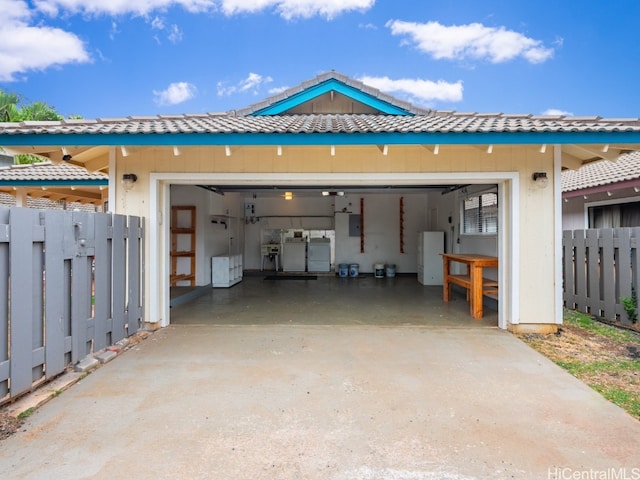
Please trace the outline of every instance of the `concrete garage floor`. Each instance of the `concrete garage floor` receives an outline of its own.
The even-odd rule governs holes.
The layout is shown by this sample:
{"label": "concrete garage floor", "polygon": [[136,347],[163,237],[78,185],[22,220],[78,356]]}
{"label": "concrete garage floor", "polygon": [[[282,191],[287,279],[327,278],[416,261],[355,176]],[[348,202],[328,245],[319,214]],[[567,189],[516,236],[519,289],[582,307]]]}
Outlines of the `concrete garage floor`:
{"label": "concrete garage floor", "polygon": [[[402,315],[380,305],[378,296],[370,296],[371,310],[334,299],[341,312],[351,308],[357,321],[347,322],[348,316],[327,308],[324,324],[297,299],[283,319],[293,319],[291,325],[268,318],[266,304],[260,308],[244,298],[245,309],[231,299],[240,285],[214,296],[225,306],[224,295],[237,312],[205,324],[214,315],[210,301],[203,297],[200,318],[178,315],[182,323],[159,331],[42,407],[28,419],[22,431],[0,443],[0,478],[23,479],[129,478],[142,479],[317,479],[353,480],[630,478],[640,472],[640,423],[505,331],[452,315],[453,306],[421,312],[398,299],[398,308],[409,308]],[[298,280],[290,282],[291,292],[306,288]],[[301,317],[316,319],[309,323],[297,322]],[[391,318],[386,325],[380,318],[386,313]],[[242,324],[253,317],[255,325]],[[417,304],[435,301],[426,297]]]}
{"label": "concrete garage floor", "polygon": [[417,280],[415,275],[403,275],[387,278],[375,278],[371,275],[342,278],[334,276],[318,275],[316,280],[305,280],[305,275],[298,275],[299,280],[264,280],[274,272],[257,272],[245,276],[242,282],[230,288],[206,289],[204,294],[189,302],[171,309],[171,323],[176,324],[218,324],[222,325],[237,324],[269,325],[274,324],[325,325],[410,325],[464,327],[497,327],[497,309],[486,306],[484,319],[472,319],[469,314],[469,305],[463,293],[455,294],[447,305],[442,300],[442,286],[423,286]]}

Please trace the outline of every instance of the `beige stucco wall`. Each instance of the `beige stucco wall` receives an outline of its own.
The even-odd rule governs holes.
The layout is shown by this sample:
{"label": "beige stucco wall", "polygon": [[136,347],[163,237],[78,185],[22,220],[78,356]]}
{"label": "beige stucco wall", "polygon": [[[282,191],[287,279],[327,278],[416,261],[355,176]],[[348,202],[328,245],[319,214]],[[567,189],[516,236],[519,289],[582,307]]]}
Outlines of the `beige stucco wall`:
{"label": "beige stucco wall", "polygon": [[[171,147],[130,147],[128,157],[122,157],[119,149],[115,149],[116,161],[115,179],[121,178],[123,173],[135,173],[139,180],[131,190],[126,191],[117,183],[115,195],[115,212],[149,217],[149,174],[162,172],[191,173],[267,173],[326,173],[341,174],[380,173],[429,173],[468,172],[471,179],[474,172],[519,172],[518,205],[517,220],[519,224],[516,249],[520,251],[518,275],[520,293],[517,299],[519,318],[508,318],[509,323],[538,324],[552,324],[556,322],[555,254],[556,250],[554,228],[557,214],[554,202],[554,171],[553,148],[541,153],[538,146],[493,146],[493,153],[487,153],[487,146],[440,146],[438,154],[423,146],[396,146],[390,145],[386,156],[376,146],[335,146],[335,156],[330,155],[330,146],[312,147],[282,147],[282,156],[278,156],[276,147],[231,147],[231,155],[227,157],[224,147],[180,147],[181,154],[175,157]],[[549,177],[549,187],[542,189],[536,187],[530,179],[534,171],[545,171]],[[147,264],[161,259],[147,259]],[[504,209],[507,199],[501,199]]]}

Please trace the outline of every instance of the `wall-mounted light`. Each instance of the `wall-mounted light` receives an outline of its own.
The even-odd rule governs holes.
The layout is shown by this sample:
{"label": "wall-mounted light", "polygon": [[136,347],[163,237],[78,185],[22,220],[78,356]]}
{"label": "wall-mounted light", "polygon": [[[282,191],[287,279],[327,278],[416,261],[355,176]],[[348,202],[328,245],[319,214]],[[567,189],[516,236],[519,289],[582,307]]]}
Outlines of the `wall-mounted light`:
{"label": "wall-mounted light", "polygon": [[284,196],[285,200],[292,200],[293,198],[293,193],[288,191],[284,193]]}
{"label": "wall-mounted light", "polygon": [[132,173],[124,173],[122,177],[122,184],[127,190],[133,187],[133,185],[137,180],[137,175]]}
{"label": "wall-mounted light", "polygon": [[181,155],[181,151],[180,151],[179,147],[175,146],[173,146],[173,155],[175,156],[179,156]]}
{"label": "wall-mounted light", "polygon": [[121,146],[120,149],[121,149],[121,153],[123,157],[126,157],[130,154],[125,146]]}
{"label": "wall-mounted light", "polygon": [[69,154],[64,154],[62,158],[62,160],[67,162],[72,160],[72,156]]}
{"label": "wall-mounted light", "polygon": [[534,172],[532,176],[532,179],[539,188],[545,188],[548,184],[548,180],[547,173],[545,172]]}

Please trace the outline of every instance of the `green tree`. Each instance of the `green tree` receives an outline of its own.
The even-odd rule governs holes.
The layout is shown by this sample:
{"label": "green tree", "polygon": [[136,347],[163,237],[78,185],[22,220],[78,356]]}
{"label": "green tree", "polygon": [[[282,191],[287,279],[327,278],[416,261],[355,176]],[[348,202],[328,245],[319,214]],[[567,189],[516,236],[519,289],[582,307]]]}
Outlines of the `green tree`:
{"label": "green tree", "polygon": [[[18,95],[0,90],[0,121],[5,122],[38,121],[59,121],[64,118],[57,113],[53,107],[43,102],[38,101],[23,105],[21,105],[22,98]],[[30,164],[45,161],[42,157],[30,154],[19,154],[14,156],[14,162],[17,164]],[[80,117],[76,115],[75,118]]]}
{"label": "green tree", "polygon": [[0,121],[5,122],[11,122],[16,121],[17,113],[17,106],[20,100],[18,96],[14,94],[5,92],[0,89]]}
{"label": "green tree", "polygon": [[18,108],[18,121],[58,121],[64,118],[56,112],[52,107],[43,102],[38,101]]}

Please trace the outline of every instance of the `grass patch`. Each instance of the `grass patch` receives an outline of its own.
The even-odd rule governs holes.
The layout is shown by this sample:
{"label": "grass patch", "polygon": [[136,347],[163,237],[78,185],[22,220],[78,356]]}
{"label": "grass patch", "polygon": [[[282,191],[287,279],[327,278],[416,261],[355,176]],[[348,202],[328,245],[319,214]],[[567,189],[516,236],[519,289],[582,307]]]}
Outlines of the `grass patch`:
{"label": "grass patch", "polygon": [[20,413],[17,417],[18,419],[23,420],[27,418],[33,414],[36,410],[36,408],[35,407],[31,407],[26,410]]}
{"label": "grass patch", "polygon": [[617,328],[597,321],[589,315],[569,310],[564,310],[564,323],[557,334],[542,335],[532,334],[518,335],[522,340],[597,391],[610,401],[624,409],[640,421],[640,335],[634,332]]}

